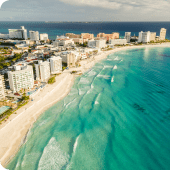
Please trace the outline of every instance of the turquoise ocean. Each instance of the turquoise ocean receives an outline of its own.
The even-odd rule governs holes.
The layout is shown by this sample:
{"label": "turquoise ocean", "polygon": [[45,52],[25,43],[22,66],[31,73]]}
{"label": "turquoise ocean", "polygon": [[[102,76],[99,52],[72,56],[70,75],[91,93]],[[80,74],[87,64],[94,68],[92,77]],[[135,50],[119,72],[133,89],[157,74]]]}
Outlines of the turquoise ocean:
{"label": "turquoise ocean", "polygon": [[77,78],[68,96],[44,112],[34,124],[28,134],[25,142],[16,155],[7,166],[10,170],[109,170],[170,170],[170,48],[146,48],[133,49],[120,51],[110,55],[104,60],[98,63],[83,75]]}

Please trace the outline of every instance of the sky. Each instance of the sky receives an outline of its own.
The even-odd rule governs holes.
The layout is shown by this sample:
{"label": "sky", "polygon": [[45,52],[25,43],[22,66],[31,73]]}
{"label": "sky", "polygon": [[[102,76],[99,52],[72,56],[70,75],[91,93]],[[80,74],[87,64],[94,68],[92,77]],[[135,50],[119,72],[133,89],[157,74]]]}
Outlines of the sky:
{"label": "sky", "polygon": [[0,21],[170,21],[170,0],[131,0],[133,1],[125,0],[8,0],[2,4],[0,11]]}

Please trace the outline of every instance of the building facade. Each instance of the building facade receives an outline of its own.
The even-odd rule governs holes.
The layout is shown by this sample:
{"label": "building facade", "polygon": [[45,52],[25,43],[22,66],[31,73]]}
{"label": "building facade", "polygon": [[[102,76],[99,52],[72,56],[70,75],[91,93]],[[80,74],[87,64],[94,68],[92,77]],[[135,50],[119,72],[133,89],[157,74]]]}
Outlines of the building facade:
{"label": "building facade", "polygon": [[158,39],[162,40],[165,40],[166,34],[166,29],[165,28],[161,28],[160,33],[160,38]]}
{"label": "building facade", "polygon": [[27,38],[27,30],[23,27],[25,26],[21,26],[21,29],[8,29],[9,31],[9,38],[23,39],[26,40]]}
{"label": "building facade", "polygon": [[29,34],[30,40],[36,40],[34,41],[39,40],[39,32],[37,31],[29,31]]}
{"label": "building facade", "polygon": [[42,33],[44,34],[40,34],[40,40],[42,40],[47,41],[48,39],[48,34],[46,33]]}
{"label": "building facade", "polygon": [[5,99],[6,93],[5,94],[5,89],[4,76],[2,75],[0,75],[0,99],[1,101]]}
{"label": "building facade", "polygon": [[67,64],[67,67],[75,67],[76,61],[76,57],[74,53],[70,52],[64,52],[60,54],[61,59],[62,57],[62,62]]}
{"label": "building facade", "polygon": [[65,36],[71,38],[81,38],[81,35],[79,34],[70,33],[66,33]]}
{"label": "building facade", "polygon": [[97,47],[98,48],[105,48],[106,46],[106,39],[98,39],[96,40],[92,39],[94,40],[89,40],[88,43],[88,47],[93,48]]}
{"label": "building facade", "polygon": [[130,43],[131,33],[132,32],[125,32],[125,38],[127,41],[127,43]]}
{"label": "building facade", "polygon": [[21,90],[22,89],[29,89],[33,88],[34,84],[34,78],[33,71],[33,67],[29,65],[23,64],[16,64],[18,65],[14,65],[14,70],[16,71],[9,71],[8,74],[10,88],[13,92],[17,92]]}
{"label": "building facade", "polygon": [[39,59],[38,64],[35,64],[36,76],[36,80],[41,80],[43,82],[47,82],[50,77],[50,63],[47,61],[43,62],[40,60]]}
{"label": "building facade", "polygon": [[109,44],[116,45],[126,45],[127,44],[127,40],[125,39],[110,39],[109,42]]}
{"label": "building facade", "polygon": [[155,43],[156,39],[156,32],[151,32],[150,35],[150,41],[154,41]]}
{"label": "building facade", "polygon": [[86,33],[81,33],[81,38],[86,39],[93,39],[94,38],[94,34]]}
{"label": "building facade", "polygon": [[100,33],[96,36],[99,38],[106,38],[107,42],[108,41],[111,39],[118,39],[119,37],[119,33],[118,32],[114,32],[111,34]]}
{"label": "building facade", "polygon": [[151,32],[150,31],[146,32],[141,31],[140,33],[139,31],[139,36],[138,41],[139,43],[143,42],[141,43],[146,43],[150,42],[150,38]]}
{"label": "building facade", "polygon": [[50,63],[51,74],[56,74],[61,72],[62,70],[62,58],[59,56],[55,57],[57,56],[53,56],[49,59]]}
{"label": "building facade", "polygon": [[0,39],[9,39],[9,34],[1,34],[0,32]]}

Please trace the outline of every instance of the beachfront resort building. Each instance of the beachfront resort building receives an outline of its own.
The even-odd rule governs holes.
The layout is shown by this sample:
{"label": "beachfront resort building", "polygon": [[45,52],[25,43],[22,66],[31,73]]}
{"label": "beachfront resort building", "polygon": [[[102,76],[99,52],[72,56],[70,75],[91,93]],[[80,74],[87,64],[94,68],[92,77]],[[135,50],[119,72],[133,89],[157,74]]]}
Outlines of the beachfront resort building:
{"label": "beachfront resort building", "polygon": [[62,46],[65,47],[74,45],[74,41],[68,37],[62,36],[57,36],[55,41],[53,43],[54,47]]}
{"label": "beachfront resort building", "polygon": [[62,57],[62,62],[67,64],[67,67],[75,67],[76,61],[76,56],[73,52],[69,52],[65,51],[67,52],[62,52],[60,55],[61,59]]}
{"label": "beachfront resort building", "polygon": [[93,39],[94,38],[94,34],[86,33],[81,33],[81,38],[86,39]]}
{"label": "beachfront resort building", "polygon": [[156,39],[156,32],[150,32],[150,41],[154,41],[155,43]]}
{"label": "beachfront resort building", "polygon": [[71,38],[82,38],[80,34],[68,33],[66,33],[65,36]]}
{"label": "beachfront resort building", "polygon": [[94,40],[89,40],[88,43],[88,47],[93,48],[98,47],[96,48],[102,49],[100,48],[105,48],[106,46],[106,39],[95,39],[97,40],[92,39]]}
{"label": "beachfront resort building", "polygon": [[61,72],[62,70],[62,58],[59,56],[52,56],[49,60],[50,62],[51,74],[56,74]]}
{"label": "beachfront resort building", "polygon": [[24,26],[21,26],[21,29],[8,29],[9,31],[9,38],[15,39],[14,38],[18,39],[22,39],[26,40],[27,38],[27,29],[24,28]]}
{"label": "beachfront resort building", "polygon": [[40,40],[47,41],[48,39],[48,34],[46,33],[42,33],[44,34],[40,34]]}
{"label": "beachfront resort building", "polygon": [[9,34],[1,34],[0,32],[0,39],[8,39],[9,38]]}
{"label": "beachfront resort building", "polygon": [[29,34],[30,40],[36,40],[34,41],[39,40],[39,32],[37,31],[29,31]]}
{"label": "beachfront resort building", "polygon": [[125,38],[127,41],[127,43],[130,43],[131,36],[131,32],[125,32]]}
{"label": "beachfront resort building", "polygon": [[119,33],[118,32],[114,32],[111,34],[100,33],[96,36],[99,38],[106,38],[107,42],[108,41],[111,39],[118,39],[119,37]]}
{"label": "beachfront resort building", "polygon": [[165,40],[166,34],[166,29],[165,28],[161,28],[160,32],[160,36],[159,39],[161,40]]}
{"label": "beachfront resort building", "polygon": [[127,44],[127,40],[125,39],[110,39],[109,42],[109,44],[116,45],[126,45]]}
{"label": "beachfront resort building", "polygon": [[35,64],[36,76],[36,80],[38,80],[42,82],[47,82],[50,77],[50,63],[48,61],[44,61],[44,63],[41,59],[40,61],[39,59],[38,64]]}
{"label": "beachfront resort building", "polygon": [[143,42],[141,43],[146,43],[150,42],[150,36],[151,32],[150,31],[146,32],[140,31],[142,32],[139,32],[138,42],[140,43]]}
{"label": "beachfront resort building", "polygon": [[8,74],[10,88],[13,92],[17,92],[21,90],[22,89],[29,89],[33,88],[34,84],[34,78],[33,71],[33,67],[24,63],[20,63],[13,66],[13,71],[9,71]]}
{"label": "beachfront resort building", "polygon": [[4,76],[2,75],[0,75],[0,99],[1,101],[5,99],[5,93],[6,95],[5,91],[5,87]]}

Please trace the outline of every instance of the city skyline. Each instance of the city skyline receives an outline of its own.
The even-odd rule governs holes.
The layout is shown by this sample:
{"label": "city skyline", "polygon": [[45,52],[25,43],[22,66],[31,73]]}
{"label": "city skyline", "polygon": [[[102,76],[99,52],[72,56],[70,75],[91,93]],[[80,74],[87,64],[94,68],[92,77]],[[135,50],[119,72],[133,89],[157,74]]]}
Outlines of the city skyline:
{"label": "city skyline", "polygon": [[113,1],[107,0],[102,1],[100,0],[95,0],[90,2],[88,1],[80,1],[74,0],[70,1],[66,0],[51,0],[47,2],[46,0],[42,0],[40,4],[40,0],[34,0],[36,1],[31,0],[27,2],[24,2],[20,0],[16,1],[17,0],[10,0],[3,3],[0,12],[0,21],[59,21],[73,21],[71,22],[78,21],[169,21],[170,12],[169,11],[170,3],[164,0],[160,1],[156,0],[156,1],[151,0],[147,1],[142,1],[136,0],[131,2],[124,0],[120,2],[117,0]]}

